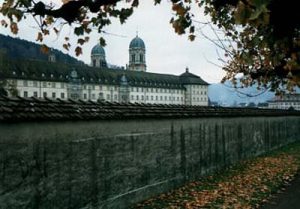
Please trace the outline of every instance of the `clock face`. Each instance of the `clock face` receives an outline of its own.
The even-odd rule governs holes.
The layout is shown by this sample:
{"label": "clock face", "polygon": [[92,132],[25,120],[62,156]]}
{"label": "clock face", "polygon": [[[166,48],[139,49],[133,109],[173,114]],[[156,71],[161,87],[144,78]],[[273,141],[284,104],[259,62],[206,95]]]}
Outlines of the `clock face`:
{"label": "clock face", "polygon": [[71,73],[71,75],[73,78],[77,78],[77,73],[74,69]]}

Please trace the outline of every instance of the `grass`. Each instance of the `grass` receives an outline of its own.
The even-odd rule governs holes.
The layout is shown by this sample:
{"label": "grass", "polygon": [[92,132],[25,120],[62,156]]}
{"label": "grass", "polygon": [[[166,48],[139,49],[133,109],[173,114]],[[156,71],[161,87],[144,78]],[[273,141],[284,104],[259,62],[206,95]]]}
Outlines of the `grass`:
{"label": "grass", "polygon": [[242,162],[212,176],[208,176],[187,184],[177,189],[137,204],[134,208],[152,209],[155,208],[168,208],[172,209],[183,208],[189,209],[196,208],[257,208],[263,203],[267,201],[270,196],[292,180],[298,172],[300,167],[300,142],[298,142],[272,152],[266,155]]}

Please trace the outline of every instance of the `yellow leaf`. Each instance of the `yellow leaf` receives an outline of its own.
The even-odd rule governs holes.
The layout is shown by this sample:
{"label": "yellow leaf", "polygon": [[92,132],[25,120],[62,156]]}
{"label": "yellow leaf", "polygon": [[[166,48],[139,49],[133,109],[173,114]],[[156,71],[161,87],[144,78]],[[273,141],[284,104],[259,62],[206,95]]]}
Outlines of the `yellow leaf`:
{"label": "yellow leaf", "polygon": [[43,36],[41,32],[39,32],[37,37],[36,41],[38,41],[42,42],[43,40]]}

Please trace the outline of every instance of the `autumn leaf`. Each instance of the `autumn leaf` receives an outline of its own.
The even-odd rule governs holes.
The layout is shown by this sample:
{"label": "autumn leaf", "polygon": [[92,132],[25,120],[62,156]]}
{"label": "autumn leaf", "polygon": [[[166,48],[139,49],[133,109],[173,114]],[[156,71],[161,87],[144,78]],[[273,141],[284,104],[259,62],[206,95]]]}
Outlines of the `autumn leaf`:
{"label": "autumn leaf", "polygon": [[49,47],[44,44],[43,44],[40,49],[42,53],[47,54],[49,53]]}
{"label": "autumn leaf", "polygon": [[5,20],[1,20],[1,25],[5,27],[9,26],[8,25],[6,21]]}
{"label": "autumn leaf", "polygon": [[69,48],[69,45],[67,44],[63,44],[63,48],[67,50],[68,52]]}
{"label": "autumn leaf", "polygon": [[194,40],[196,36],[192,34],[189,35],[189,40],[191,41],[195,41]]}
{"label": "autumn leaf", "polygon": [[85,40],[80,38],[79,38],[77,42],[78,44],[83,45],[85,42]]}
{"label": "autumn leaf", "polygon": [[76,54],[76,56],[78,56],[82,54],[82,48],[78,46],[77,46],[75,50]]}
{"label": "autumn leaf", "polygon": [[17,23],[13,22],[10,24],[11,33],[12,31],[13,34],[17,34],[18,32],[18,28]]}
{"label": "autumn leaf", "polygon": [[43,40],[43,36],[41,32],[38,32],[38,35],[36,41],[38,41],[42,42]]}

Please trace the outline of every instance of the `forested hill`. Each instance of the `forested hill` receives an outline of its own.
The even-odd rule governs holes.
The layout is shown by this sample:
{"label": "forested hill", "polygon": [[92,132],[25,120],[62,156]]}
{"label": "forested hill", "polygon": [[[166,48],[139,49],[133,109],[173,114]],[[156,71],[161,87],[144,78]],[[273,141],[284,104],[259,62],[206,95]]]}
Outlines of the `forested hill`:
{"label": "forested hill", "polygon": [[[35,44],[35,43],[20,39],[7,36],[0,34],[0,50],[5,52],[6,53],[8,57],[15,59],[31,59],[44,60],[48,60],[48,54],[45,54],[41,52],[41,45]],[[59,62],[71,64],[78,64],[82,65],[84,63],[80,61],[79,61],[73,57],[70,56],[61,52],[61,51],[54,49],[52,49],[52,53],[54,53],[56,58],[56,61]]]}

